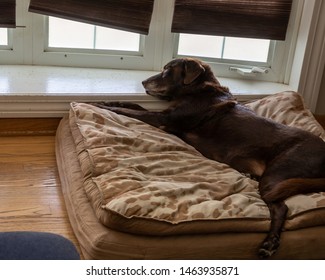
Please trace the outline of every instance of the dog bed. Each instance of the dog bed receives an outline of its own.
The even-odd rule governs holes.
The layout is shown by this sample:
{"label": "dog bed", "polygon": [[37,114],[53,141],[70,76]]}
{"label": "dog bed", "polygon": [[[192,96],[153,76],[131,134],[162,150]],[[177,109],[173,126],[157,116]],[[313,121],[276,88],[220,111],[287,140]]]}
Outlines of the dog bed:
{"label": "dog bed", "polygon": [[[123,116],[83,103],[71,103],[71,108],[68,116],[62,119],[57,132],[56,141],[57,163],[66,205],[71,223],[85,258],[90,259],[256,259],[259,246],[265,237],[270,225],[269,210],[258,194],[258,183],[226,165],[203,157],[199,152],[176,137],[137,120]],[[325,245],[325,193],[313,193],[306,195],[297,195],[286,200],[289,210],[279,250],[272,258],[287,259],[325,259],[325,252],[318,249]],[[294,92],[283,92],[246,104],[258,114],[282,123],[308,130],[325,140],[325,132],[305,106],[300,95]]]}

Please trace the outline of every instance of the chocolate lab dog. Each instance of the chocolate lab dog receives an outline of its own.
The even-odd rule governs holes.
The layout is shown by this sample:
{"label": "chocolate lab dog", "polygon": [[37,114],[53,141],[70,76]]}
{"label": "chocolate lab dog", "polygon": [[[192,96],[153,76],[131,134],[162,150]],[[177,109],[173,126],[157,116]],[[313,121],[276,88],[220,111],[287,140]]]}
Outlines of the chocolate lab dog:
{"label": "chocolate lab dog", "polygon": [[268,235],[262,243],[258,253],[262,259],[271,256],[279,246],[281,233],[288,209],[284,201],[287,198],[294,195],[314,192],[325,191],[325,142],[308,132],[299,129],[286,126],[256,115],[253,111],[238,103],[226,87],[221,86],[208,65],[193,59],[175,59],[166,65],[162,72],[142,82],[147,94],[172,102],[168,109],[158,112],[148,111],[136,104],[115,102],[107,103],[97,103],[96,105],[124,115],[138,119],[176,135],[195,148],[208,158],[225,163],[241,172],[250,174],[259,179],[259,188],[260,194],[270,210],[271,226]]}

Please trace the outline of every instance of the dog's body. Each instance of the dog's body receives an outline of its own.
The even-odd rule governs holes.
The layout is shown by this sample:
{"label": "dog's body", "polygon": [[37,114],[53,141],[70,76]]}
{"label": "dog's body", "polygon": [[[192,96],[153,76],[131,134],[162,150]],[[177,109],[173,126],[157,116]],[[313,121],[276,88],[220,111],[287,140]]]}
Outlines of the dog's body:
{"label": "dog's body", "polygon": [[197,60],[189,59],[176,59],[166,65],[161,73],[150,78],[142,83],[148,94],[172,101],[172,105],[166,110],[159,112],[151,112],[135,104],[127,103],[98,103],[94,105],[131,117],[136,118],[178,136],[201,152],[204,156],[227,164],[241,172],[251,174],[259,179],[259,188],[261,196],[270,209],[271,221],[271,228],[259,251],[259,256],[263,258],[272,255],[279,246],[280,236],[287,213],[287,207],[284,202],[286,198],[298,194],[325,191],[325,143],[319,138],[308,132],[276,123],[272,121],[258,116],[246,107],[237,103],[226,87],[221,86],[213,74],[209,66]]}

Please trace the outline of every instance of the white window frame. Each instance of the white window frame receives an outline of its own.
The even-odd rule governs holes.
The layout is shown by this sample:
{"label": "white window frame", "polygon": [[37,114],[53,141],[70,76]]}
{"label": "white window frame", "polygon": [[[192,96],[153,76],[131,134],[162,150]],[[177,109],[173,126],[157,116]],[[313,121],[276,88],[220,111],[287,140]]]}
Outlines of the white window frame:
{"label": "white window frame", "polygon": [[47,34],[48,30],[48,21],[47,17],[41,15],[33,14],[33,22],[34,26],[33,39],[34,44],[33,51],[34,56],[33,60],[34,64],[41,65],[48,65],[76,67],[108,68],[123,69],[130,69],[147,70],[151,68],[154,53],[155,39],[155,34],[150,34],[144,40],[144,35],[140,40],[142,50],[137,55],[130,52],[122,51],[109,51],[95,50],[60,48],[48,48],[48,38]]}
{"label": "white window frame", "polygon": [[[148,36],[141,35],[142,51],[138,54],[134,54],[123,51],[116,51],[110,50],[106,51],[94,50],[84,50],[51,48],[47,48],[48,42],[47,30],[48,30],[46,17],[41,15],[28,13],[28,16],[32,18],[33,24],[33,65],[51,65],[58,66],[81,67],[97,68],[116,69],[141,70],[151,71],[160,70],[165,63],[162,63],[162,57],[166,25],[160,24],[166,21],[166,15],[174,3],[174,0],[170,1],[162,0],[156,0],[154,3],[154,8]],[[28,0],[19,0],[22,1],[30,1]]]}

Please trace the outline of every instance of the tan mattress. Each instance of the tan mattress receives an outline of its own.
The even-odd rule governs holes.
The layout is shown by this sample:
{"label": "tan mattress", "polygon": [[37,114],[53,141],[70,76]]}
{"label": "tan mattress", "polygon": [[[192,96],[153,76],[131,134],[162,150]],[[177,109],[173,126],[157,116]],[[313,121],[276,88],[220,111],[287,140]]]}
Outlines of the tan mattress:
{"label": "tan mattress", "polygon": [[[256,259],[259,245],[265,237],[270,223],[268,209],[258,194],[257,183],[225,165],[206,159],[195,150],[176,137],[133,119],[122,116],[82,103],[72,103],[69,116],[62,120],[58,129],[56,148],[58,166],[64,195],[71,223],[86,258],[99,259]],[[325,258],[325,253],[318,249],[325,244],[325,197],[323,193],[294,196],[286,201],[289,211],[279,251],[275,254],[274,258],[304,259]],[[300,96],[296,93],[286,92],[247,104],[259,114],[273,118],[277,121],[306,129],[324,138],[325,133],[305,107]]]}

